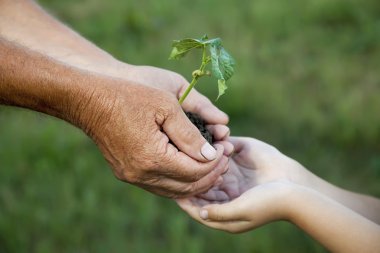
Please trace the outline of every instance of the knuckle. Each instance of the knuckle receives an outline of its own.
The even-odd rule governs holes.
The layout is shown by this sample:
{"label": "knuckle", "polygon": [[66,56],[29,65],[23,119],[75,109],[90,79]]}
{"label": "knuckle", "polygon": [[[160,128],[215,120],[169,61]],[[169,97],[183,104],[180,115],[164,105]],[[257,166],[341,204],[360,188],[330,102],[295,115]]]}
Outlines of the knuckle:
{"label": "knuckle", "polygon": [[[218,221],[223,221],[224,219],[222,218],[224,218],[219,211],[219,210],[216,209],[212,211],[212,215],[213,219],[217,220]],[[209,212],[211,213],[210,210]]]}
{"label": "knuckle", "polygon": [[[197,181],[201,179],[202,179],[203,175],[203,173],[199,170],[195,170],[193,173],[192,178],[193,180],[197,180]],[[199,182],[194,182],[193,185],[194,183],[194,187],[199,185]]]}
{"label": "knuckle", "polygon": [[159,164],[156,160],[151,160],[153,161],[146,161],[144,167],[142,169],[143,172],[146,173],[152,172],[156,172],[160,169],[160,165]]}
{"label": "knuckle", "polygon": [[191,183],[188,189],[189,194],[190,193],[193,193],[198,191],[200,190],[200,186],[198,181],[196,182]]}
{"label": "knuckle", "polygon": [[116,171],[115,170],[114,175],[118,180],[131,183],[131,184],[135,184],[139,182],[139,176],[137,175],[138,174],[127,169],[125,169],[121,171]]}
{"label": "knuckle", "polygon": [[193,194],[194,190],[194,183],[190,183],[192,184],[187,184],[186,186],[179,190],[180,194],[184,196],[188,196]]}
{"label": "knuckle", "polygon": [[165,96],[167,97],[163,98],[164,103],[161,102],[154,110],[155,110],[156,118],[162,121],[162,122],[169,117],[176,114],[179,111],[177,107],[177,102],[178,101],[171,96]]}

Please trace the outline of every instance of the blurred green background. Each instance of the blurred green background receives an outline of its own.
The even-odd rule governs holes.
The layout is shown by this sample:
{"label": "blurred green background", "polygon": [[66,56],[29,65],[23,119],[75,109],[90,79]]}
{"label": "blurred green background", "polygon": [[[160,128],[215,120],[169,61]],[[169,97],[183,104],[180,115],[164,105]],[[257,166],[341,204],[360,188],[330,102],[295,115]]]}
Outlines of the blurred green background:
{"label": "blurred green background", "polygon": [[[206,33],[211,37],[220,37],[237,62],[237,72],[229,84],[229,90],[216,104],[230,115],[230,126],[234,135],[244,135],[256,137],[277,146],[283,152],[299,161],[316,174],[342,187],[380,197],[380,0],[290,0],[286,1],[250,0],[229,1],[213,0],[174,1],[162,0],[64,0],[42,0],[41,4],[61,20],[101,47],[128,63],[152,65],[177,71],[187,77],[199,63],[194,56],[180,62],[167,60],[172,40],[184,37],[200,37]],[[244,252],[326,252],[323,248],[294,226],[283,222],[275,223],[245,234],[233,235],[207,228],[193,221],[170,200],[154,196],[142,190],[116,180],[94,144],[83,133],[64,122],[39,114],[21,109],[0,107],[0,252]],[[218,94],[213,80],[203,80],[197,88],[213,100]]]}

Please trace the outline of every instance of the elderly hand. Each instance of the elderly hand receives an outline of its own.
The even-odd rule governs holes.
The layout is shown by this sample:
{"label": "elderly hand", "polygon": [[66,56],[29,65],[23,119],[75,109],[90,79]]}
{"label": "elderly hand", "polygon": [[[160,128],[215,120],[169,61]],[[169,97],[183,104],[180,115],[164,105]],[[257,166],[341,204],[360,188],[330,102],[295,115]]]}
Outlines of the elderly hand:
{"label": "elderly hand", "polygon": [[[179,99],[186,89],[189,84],[183,76],[171,71],[159,68],[148,66],[140,66],[128,65],[119,61],[119,67],[114,67],[114,70],[117,70],[119,75],[126,79],[139,83],[143,85],[163,90],[169,92]],[[225,147],[225,153],[228,154],[232,152],[233,147],[230,143],[225,141],[229,136],[230,132],[229,128],[226,126],[228,122],[228,116],[214,105],[213,105],[209,99],[194,89],[193,89],[182,105],[183,111],[192,112],[198,114],[206,121],[208,129],[213,133],[214,140],[218,142],[222,140]]]}
{"label": "elderly hand", "polygon": [[227,168],[227,157],[223,156],[223,146],[217,145],[217,151],[203,138],[198,130],[187,118],[179,105],[175,96],[167,92],[142,85],[133,84],[122,81],[117,81],[98,86],[92,90],[91,100],[81,108],[82,114],[80,126],[93,138],[113,168],[117,178],[132,183],[157,194],[169,197],[183,197],[207,191]]}

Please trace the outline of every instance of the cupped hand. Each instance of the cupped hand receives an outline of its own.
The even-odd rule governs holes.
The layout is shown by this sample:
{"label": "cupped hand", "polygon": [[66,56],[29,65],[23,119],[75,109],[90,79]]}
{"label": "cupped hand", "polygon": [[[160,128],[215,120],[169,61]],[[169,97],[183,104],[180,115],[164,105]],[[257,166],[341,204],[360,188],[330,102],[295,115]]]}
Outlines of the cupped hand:
{"label": "cupped hand", "polygon": [[223,176],[223,180],[221,184],[214,187],[207,192],[191,198],[177,200],[177,204],[195,219],[204,224],[211,227],[231,232],[242,232],[262,225],[275,220],[287,219],[288,209],[286,205],[286,201],[295,185],[294,180],[294,171],[299,164],[281,153],[275,148],[263,142],[250,138],[232,137],[227,140],[234,144],[235,152],[229,162],[229,169]]}
{"label": "cupped hand", "polygon": [[79,124],[94,140],[113,169],[115,175],[118,179],[132,183],[154,193],[169,197],[183,197],[207,191],[227,168],[227,157],[223,156],[223,146],[217,145],[215,150],[201,135],[197,128],[189,121],[179,105],[175,96],[170,93],[157,89],[141,85],[138,85],[115,79],[110,80],[106,79],[103,85],[95,85],[91,90],[90,100],[84,100],[80,105]]}
{"label": "cupped hand", "polygon": [[211,201],[196,197],[185,198],[176,200],[179,206],[193,218],[199,222],[209,227],[233,233],[241,233],[261,226],[274,221],[291,219],[291,209],[288,202],[296,186],[292,183],[287,181],[273,181],[275,182],[266,183],[253,187],[244,192],[238,197],[230,201],[225,202]]}
{"label": "cupped hand", "polygon": [[[175,95],[178,100],[185,91],[189,84],[183,76],[171,71],[159,68],[148,66],[139,66],[128,65],[124,71],[126,78],[138,83],[148,86],[167,91],[174,95]],[[208,98],[204,96],[194,89],[193,89],[188,96],[182,105],[183,109],[188,112],[192,112],[201,116],[206,122],[210,131],[212,132],[216,141],[222,141],[229,137],[230,129],[226,126],[229,120],[228,116],[214,105],[211,102]],[[227,143],[221,143],[226,145],[226,151],[232,151],[232,146]]]}
{"label": "cupped hand", "polygon": [[200,195],[200,197],[211,201],[224,201],[231,200],[239,196],[247,190],[255,186],[266,183],[280,180],[290,181],[296,183],[300,183],[301,174],[298,169],[302,166],[292,159],[284,155],[274,147],[257,139],[244,137],[230,137],[227,141],[233,144],[235,153],[229,163],[229,170],[223,177],[223,184],[214,187],[206,193]]}

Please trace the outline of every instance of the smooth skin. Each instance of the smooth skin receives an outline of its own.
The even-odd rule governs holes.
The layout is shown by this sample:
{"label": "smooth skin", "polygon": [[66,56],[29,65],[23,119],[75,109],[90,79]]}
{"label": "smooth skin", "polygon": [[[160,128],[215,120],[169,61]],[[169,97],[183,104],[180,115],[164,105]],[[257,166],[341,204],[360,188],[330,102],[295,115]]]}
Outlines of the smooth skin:
{"label": "smooth skin", "polygon": [[201,223],[210,227],[234,233],[244,232],[275,221],[283,220],[291,222],[306,232],[332,252],[380,252],[380,200],[372,197],[347,191],[332,185],[314,175],[297,162],[284,155],[275,148],[265,143],[255,139],[249,138],[232,137],[228,140],[233,143],[236,150],[229,162],[229,169],[223,177],[222,184],[214,187],[209,191],[196,197],[176,200],[180,207],[192,217]]}
{"label": "smooth skin", "polygon": [[[178,98],[188,85],[187,81],[179,75],[170,71],[147,66],[134,66],[120,62],[44,12],[37,4],[29,0],[0,0],[0,104],[18,106],[45,113],[62,119],[80,128],[94,140],[111,166],[116,177],[121,180],[137,185],[154,193],[169,197],[187,196],[205,191],[212,186],[226,169],[227,159],[224,155],[232,150],[231,145],[223,141],[229,134],[227,115],[219,110],[206,98],[194,90],[181,108],[178,103]],[[220,145],[215,148],[208,144],[196,128],[186,117],[182,109],[200,114],[206,120],[218,143],[223,144],[227,149]]]}

